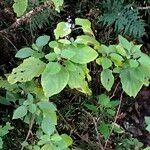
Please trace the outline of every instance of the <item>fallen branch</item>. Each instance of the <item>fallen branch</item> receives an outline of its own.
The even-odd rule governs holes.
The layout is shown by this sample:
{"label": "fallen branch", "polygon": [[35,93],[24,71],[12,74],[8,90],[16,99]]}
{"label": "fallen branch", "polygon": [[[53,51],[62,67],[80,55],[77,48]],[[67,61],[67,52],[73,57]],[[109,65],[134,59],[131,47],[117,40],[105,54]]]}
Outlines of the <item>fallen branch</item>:
{"label": "fallen branch", "polygon": [[51,4],[47,2],[48,3],[45,3],[41,5],[36,7],[27,13],[23,16],[17,19],[16,20],[12,25],[7,28],[0,31],[0,34],[5,34],[9,32],[11,32],[22,24],[26,22],[29,22],[31,18],[31,17],[40,12],[43,11],[43,10],[48,8],[52,6]]}
{"label": "fallen branch", "polygon": [[145,10],[150,9],[150,6],[147,6],[143,7],[138,7],[139,10]]}

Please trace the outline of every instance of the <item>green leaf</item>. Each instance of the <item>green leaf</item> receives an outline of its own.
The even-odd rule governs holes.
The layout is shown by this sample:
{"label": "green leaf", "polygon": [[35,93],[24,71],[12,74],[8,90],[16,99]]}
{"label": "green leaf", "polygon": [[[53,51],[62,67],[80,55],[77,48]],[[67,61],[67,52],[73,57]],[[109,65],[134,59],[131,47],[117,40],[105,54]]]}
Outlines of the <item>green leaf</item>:
{"label": "green leaf", "polygon": [[122,56],[116,53],[111,53],[110,56],[112,61],[114,62],[115,66],[122,66],[124,60]]}
{"label": "green leaf", "polygon": [[37,108],[36,104],[32,104],[28,106],[29,113],[30,111],[32,114],[36,112],[36,108]]}
{"label": "green leaf", "polygon": [[150,150],[150,147],[147,147],[142,150]]}
{"label": "green leaf", "polygon": [[53,150],[52,146],[50,144],[46,144],[39,150]]}
{"label": "green leaf", "polygon": [[71,43],[69,40],[65,39],[61,39],[57,41],[63,44],[70,45]]}
{"label": "green leaf", "polygon": [[50,61],[53,61],[57,59],[57,54],[53,52],[50,53],[46,55],[45,56],[46,59]]}
{"label": "green leaf", "polygon": [[54,133],[55,129],[55,125],[54,125],[52,121],[51,123],[51,121],[48,117],[44,117],[42,121],[41,127],[44,133],[50,136],[50,135]]}
{"label": "green leaf", "polygon": [[84,104],[85,107],[89,110],[95,113],[98,113],[99,112],[98,108],[94,105],[90,104]]}
{"label": "green leaf", "polygon": [[146,128],[147,131],[150,132],[150,123]]}
{"label": "green leaf", "polygon": [[8,76],[8,82],[12,84],[16,83],[17,82],[22,82],[31,81],[34,77],[38,77],[43,71],[45,67],[45,63],[44,63],[40,60],[37,58],[32,57],[25,59],[22,64],[18,66],[19,67],[13,69],[12,73]]}
{"label": "green leaf", "polygon": [[15,110],[13,115],[13,119],[16,119],[24,117],[27,113],[27,107],[25,106],[21,106],[19,107]]}
{"label": "green leaf", "polygon": [[96,59],[98,55],[98,54],[95,50],[88,46],[82,45],[78,45],[77,47],[73,46],[70,46],[69,49],[75,52],[75,56],[70,59],[72,61],[76,63],[83,64],[89,63],[90,62]]}
{"label": "green leaf", "polygon": [[146,55],[147,54],[142,53],[140,59],[139,57],[138,61],[142,67],[145,71],[144,73],[146,73],[146,71],[149,78],[150,76],[150,56]]}
{"label": "green leaf", "polygon": [[67,70],[63,67],[61,67],[61,70],[55,74],[50,74],[49,72],[49,68],[46,68],[43,73],[42,75],[41,82],[44,92],[47,97],[50,97],[56,94],[57,94],[63,90],[67,84],[69,80],[69,74]]}
{"label": "green leaf", "polygon": [[26,58],[32,56],[34,52],[34,50],[28,47],[20,49],[16,54],[15,57],[20,58]]}
{"label": "green leaf", "polygon": [[88,33],[89,34],[94,35],[92,30],[91,27],[91,22],[87,19],[76,18],[75,20],[75,24],[81,26],[84,33]]}
{"label": "green leaf", "polygon": [[130,96],[131,96],[135,97],[141,88],[143,84],[139,79],[138,80],[136,76],[139,74],[136,74],[135,70],[131,68],[132,69],[125,69],[121,71],[120,76],[123,90]]}
{"label": "green leaf", "polygon": [[75,56],[76,53],[74,53],[76,52],[68,49],[63,49],[61,53],[61,57],[66,59],[70,59],[74,56]]}
{"label": "green leaf", "polygon": [[137,60],[131,59],[130,58],[129,63],[131,68],[135,68],[139,66],[139,62]]}
{"label": "green leaf", "polygon": [[106,57],[102,57],[100,58],[99,58],[96,60],[97,64],[102,65],[103,69],[107,69],[112,66],[112,63],[110,59]]}
{"label": "green leaf", "polygon": [[57,109],[56,108],[52,102],[46,102],[42,101],[44,102],[39,102],[38,104],[39,108],[43,111],[56,111]]}
{"label": "green leaf", "polygon": [[62,138],[59,134],[55,134],[51,136],[51,140],[55,142],[63,140],[62,139]]}
{"label": "green leaf", "polygon": [[106,109],[107,114],[111,116],[111,117],[115,115],[116,114],[115,110],[111,109]]}
{"label": "green leaf", "polygon": [[94,46],[94,49],[98,49],[100,47],[100,43],[92,36],[86,35],[80,35],[82,36],[77,36],[76,40],[74,41],[75,43],[89,45]]}
{"label": "green leaf", "polygon": [[35,145],[33,146],[33,150],[41,150],[39,146]]}
{"label": "green leaf", "polygon": [[62,7],[64,2],[64,0],[52,0],[54,4],[55,8],[56,11],[60,12],[60,7]]}
{"label": "green leaf", "polygon": [[110,52],[109,46],[108,48],[107,46],[102,44],[99,49],[98,52],[103,54],[104,55],[108,55]]}
{"label": "green leaf", "polygon": [[125,131],[121,126],[116,123],[112,123],[113,129],[115,133],[121,134],[125,132]]}
{"label": "green leaf", "polygon": [[0,149],[4,148],[3,147],[3,141],[1,137],[0,138]]}
{"label": "green leaf", "polygon": [[104,94],[102,94],[98,97],[99,101],[98,99],[98,104],[102,105],[103,107],[107,107],[107,106],[110,102],[110,98],[106,95]]}
{"label": "green leaf", "polygon": [[43,36],[39,36],[36,40],[36,45],[40,47],[42,47],[48,44],[49,40],[50,40],[50,36],[44,35]]}
{"label": "green leaf", "polygon": [[114,77],[111,70],[107,69],[106,69],[102,71],[101,74],[101,82],[103,86],[104,86],[107,91],[110,91],[114,83]]}
{"label": "green leaf", "polygon": [[[68,84],[71,89],[76,89],[86,94],[91,95],[91,90],[89,89],[87,81],[85,79],[85,74],[83,70],[80,66],[74,65],[74,69],[73,71],[69,71],[69,76],[70,74]],[[67,66],[65,67],[69,70],[67,67]]]}
{"label": "green leaf", "polygon": [[145,119],[146,124],[149,125],[150,125],[150,117],[148,116],[146,116]]}
{"label": "green leaf", "polygon": [[0,126],[0,137],[2,137],[9,133],[9,130],[12,130],[13,128],[8,121],[5,126],[1,127],[3,126]]}
{"label": "green leaf", "polygon": [[60,22],[59,24],[58,22],[56,29],[54,30],[54,34],[56,39],[59,39],[59,37],[63,38],[64,37],[71,33],[71,29],[69,23],[65,22]]}
{"label": "green leaf", "polygon": [[61,136],[63,140],[63,142],[65,142],[66,147],[64,148],[70,147],[68,146],[72,145],[73,141],[70,136],[66,135],[67,134],[62,134]]}
{"label": "green leaf", "polygon": [[57,41],[51,41],[50,43],[49,41],[49,46],[50,48],[54,48],[59,46]]}
{"label": "green leaf", "polygon": [[127,50],[129,51],[127,52],[130,52],[132,44],[126,39],[122,36],[120,35],[119,35],[119,43]]}
{"label": "green leaf", "polygon": [[61,69],[61,65],[57,62],[49,62],[46,66],[45,70],[43,71],[46,72],[49,74],[57,74]]}
{"label": "green leaf", "polygon": [[117,52],[121,55],[125,57],[127,56],[127,52],[126,51],[122,46],[123,45],[117,45],[116,48]]}
{"label": "green leaf", "polygon": [[110,132],[109,125],[103,122],[101,123],[100,124],[99,128],[98,128],[100,132],[104,137],[106,139],[108,139]]}
{"label": "green leaf", "polygon": [[27,8],[28,4],[28,0],[14,0],[13,8],[14,12],[18,15],[16,16],[19,17],[23,15]]}

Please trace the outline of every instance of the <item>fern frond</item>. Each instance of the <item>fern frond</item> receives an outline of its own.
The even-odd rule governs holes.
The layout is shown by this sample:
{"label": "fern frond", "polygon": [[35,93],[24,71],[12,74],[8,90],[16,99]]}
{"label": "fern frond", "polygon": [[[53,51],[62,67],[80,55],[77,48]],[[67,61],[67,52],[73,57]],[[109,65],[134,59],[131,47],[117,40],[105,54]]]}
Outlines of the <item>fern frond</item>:
{"label": "fern frond", "polygon": [[52,21],[53,19],[54,21],[54,15],[55,17],[54,12],[54,11],[50,9],[46,9],[38,13],[33,16],[32,17],[30,21],[30,30],[35,31],[38,29],[40,29],[50,25]]}
{"label": "fern frond", "polygon": [[145,25],[146,25],[140,15],[137,9],[133,9],[131,5],[126,5],[124,4],[124,0],[106,0],[104,1],[103,1],[102,5],[104,9],[104,11],[103,15],[99,18],[99,22],[103,23],[102,24],[107,26],[114,25],[114,28],[115,32],[124,34],[138,38],[142,37],[145,33]]}

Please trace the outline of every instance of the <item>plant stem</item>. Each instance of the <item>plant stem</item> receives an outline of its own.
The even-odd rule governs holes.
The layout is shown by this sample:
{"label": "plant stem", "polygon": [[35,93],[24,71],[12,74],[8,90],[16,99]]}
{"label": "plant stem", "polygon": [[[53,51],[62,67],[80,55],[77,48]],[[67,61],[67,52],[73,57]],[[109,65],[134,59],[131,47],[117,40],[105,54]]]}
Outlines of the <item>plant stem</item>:
{"label": "plant stem", "polygon": [[[32,115],[31,120],[29,125],[29,129],[24,142],[28,142],[27,141],[29,137],[32,133],[32,128],[34,123],[35,117],[35,115]],[[22,146],[21,149],[22,150],[24,149],[24,146]]]}
{"label": "plant stem", "polygon": [[105,143],[104,150],[107,148],[107,144],[108,144],[110,138],[114,128],[114,126],[117,121],[120,110],[123,98],[123,93],[125,92],[122,92],[120,98],[120,103],[118,107],[117,111],[113,124],[108,138]]}

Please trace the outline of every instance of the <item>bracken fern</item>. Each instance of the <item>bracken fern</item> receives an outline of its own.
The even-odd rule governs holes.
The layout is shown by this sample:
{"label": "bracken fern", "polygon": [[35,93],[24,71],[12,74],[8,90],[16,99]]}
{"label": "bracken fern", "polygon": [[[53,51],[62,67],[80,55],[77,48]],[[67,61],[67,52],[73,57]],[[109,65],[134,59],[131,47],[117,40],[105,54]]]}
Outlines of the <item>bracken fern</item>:
{"label": "bracken fern", "polygon": [[124,4],[124,0],[106,0],[102,2],[102,6],[104,11],[103,15],[98,18],[98,22],[103,24],[107,26],[114,25],[114,28],[115,32],[124,34],[130,36],[134,36],[132,37],[138,38],[142,37],[145,33],[145,28],[144,28],[146,24],[145,24],[138,11],[138,10],[133,8],[132,5],[126,5]]}

